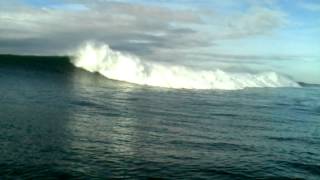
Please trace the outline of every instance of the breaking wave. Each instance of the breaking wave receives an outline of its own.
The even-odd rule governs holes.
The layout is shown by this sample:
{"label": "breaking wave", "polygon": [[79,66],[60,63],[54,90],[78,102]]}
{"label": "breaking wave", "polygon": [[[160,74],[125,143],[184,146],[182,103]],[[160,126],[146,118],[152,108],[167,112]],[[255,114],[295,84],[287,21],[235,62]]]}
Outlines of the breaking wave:
{"label": "breaking wave", "polygon": [[195,70],[182,66],[167,66],[156,63],[147,62],[135,56],[112,50],[107,44],[98,44],[90,42],[92,43],[87,43],[78,50],[71,61],[77,67],[82,68],[90,72],[96,72],[110,79],[124,81],[137,84],[171,88],[200,89],[224,89],[229,90],[242,89],[248,87],[298,87],[299,85],[295,82],[274,72],[266,72],[258,74],[242,73],[229,73],[218,69],[210,71],[204,70]]}

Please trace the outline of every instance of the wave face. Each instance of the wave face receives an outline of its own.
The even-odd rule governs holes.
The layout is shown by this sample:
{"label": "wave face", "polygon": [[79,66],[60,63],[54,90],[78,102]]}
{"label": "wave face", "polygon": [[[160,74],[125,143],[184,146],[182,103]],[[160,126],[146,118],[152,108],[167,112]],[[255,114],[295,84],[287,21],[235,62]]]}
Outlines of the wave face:
{"label": "wave face", "polygon": [[218,69],[211,71],[199,70],[195,70],[182,66],[166,66],[156,63],[146,62],[133,55],[121,53],[121,52],[112,50],[107,44],[99,44],[92,42],[90,42],[81,47],[76,53],[71,62],[77,67],[82,68],[90,72],[96,72],[110,79],[124,81],[137,84],[171,88],[198,89],[220,89],[231,90],[242,89],[248,87],[298,87],[299,85],[295,82],[274,72],[266,72],[258,74],[242,73],[229,73]]}

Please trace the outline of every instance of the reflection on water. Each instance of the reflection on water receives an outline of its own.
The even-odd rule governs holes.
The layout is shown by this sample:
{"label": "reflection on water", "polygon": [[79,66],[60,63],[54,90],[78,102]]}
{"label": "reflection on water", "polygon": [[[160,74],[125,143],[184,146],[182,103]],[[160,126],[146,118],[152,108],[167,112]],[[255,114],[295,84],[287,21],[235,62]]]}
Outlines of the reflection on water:
{"label": "reflection on water", "polygon": [[132,154],[131,142],[134,135],[134,125],[135,121],[125,116],[127,113],[128,105],[124,101],[129,98],[129,91],[134,90],[134,86],[126,86],[125,88],[117,82],[107,81],[103,78],[97,75],[89,76],[86,72],[78,71],[80,72],[74,75],[75,81],[73,89],[73,95],[77,97],[77,101],[73,103],[75,110],[72,114],[73,116],[73,120],[68,122],[68,126],[75,139],[71,144],[72,148],[79,149],[88,146],[90,149],[90,145],[96,146],[97,144],[101,144],[97,147],[91,147],[103,154],[117,153],[122,154]]}

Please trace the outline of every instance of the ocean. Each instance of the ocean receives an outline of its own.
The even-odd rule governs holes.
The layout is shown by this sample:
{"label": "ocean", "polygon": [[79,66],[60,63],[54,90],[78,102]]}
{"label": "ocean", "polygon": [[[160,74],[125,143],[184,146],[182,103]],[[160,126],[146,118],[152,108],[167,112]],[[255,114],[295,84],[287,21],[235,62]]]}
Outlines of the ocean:
{"label": "ocean", "polygon": [[67,57],[5,56],[0,57],[0,179],[316,179],[320,179],[320,86],[299,85],[302,87],[251,87],[235,88],[233,83],[228,90],[210,88],[204,83],[200,84],[205,88],[194,89],[195,84],[179,87],[161,87],[135,84],[106,78],[91,68],[91,72],[75,67]]}

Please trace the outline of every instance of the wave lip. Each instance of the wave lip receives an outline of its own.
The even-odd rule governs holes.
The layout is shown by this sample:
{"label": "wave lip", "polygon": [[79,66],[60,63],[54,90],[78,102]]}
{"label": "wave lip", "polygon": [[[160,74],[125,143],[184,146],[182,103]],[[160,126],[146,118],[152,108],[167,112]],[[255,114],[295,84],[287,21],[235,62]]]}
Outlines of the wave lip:
{"label": "wave lip", "polygon": [[242,73],[230,73],[217,69],[213,71],[199,70],[195,70],[182,66],[166,66],[156,63],[146,62],[135,56],[112,50],[107,44],[99,44],[92,42],[88,42],[77,51],[72,61],[75,66],[86,70],[90,72],[96,72],[110,79],[124,81],[137,84],[171,88],[198,89],[220,89],[231,90],[242,89],[248,87],[299,87],[298,83],[291,80],[274,72],[266,72],[258,74]]}

